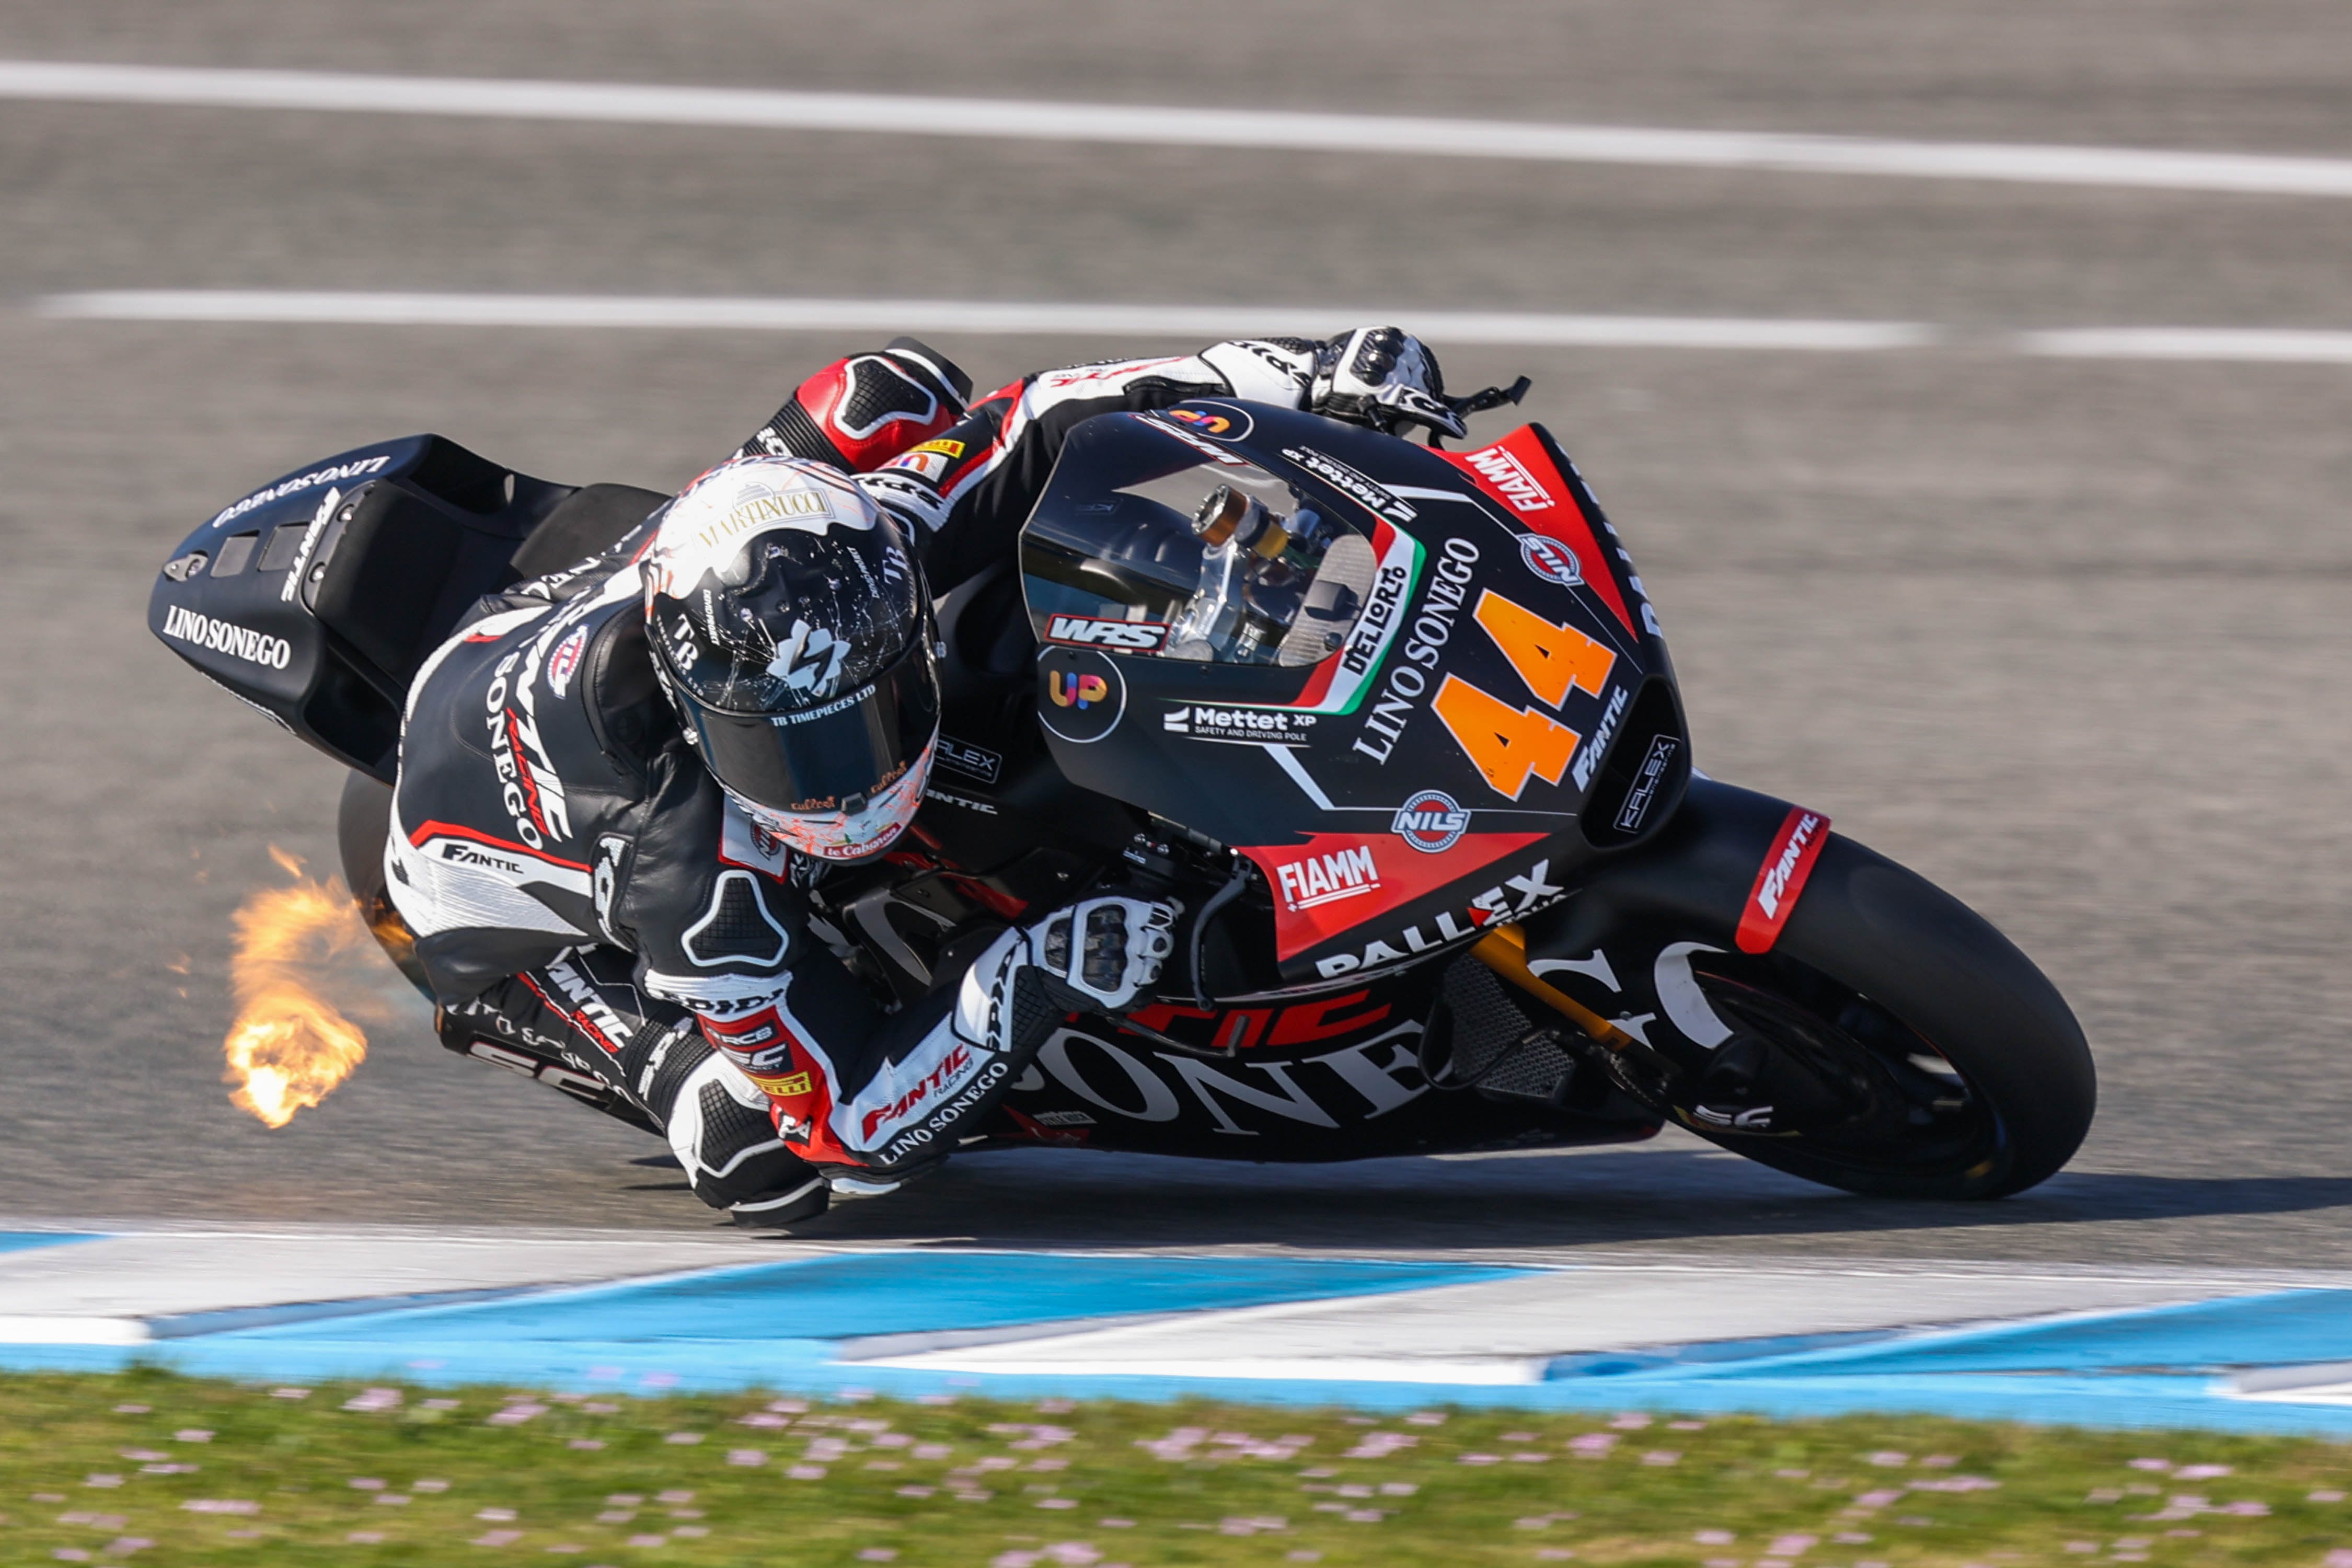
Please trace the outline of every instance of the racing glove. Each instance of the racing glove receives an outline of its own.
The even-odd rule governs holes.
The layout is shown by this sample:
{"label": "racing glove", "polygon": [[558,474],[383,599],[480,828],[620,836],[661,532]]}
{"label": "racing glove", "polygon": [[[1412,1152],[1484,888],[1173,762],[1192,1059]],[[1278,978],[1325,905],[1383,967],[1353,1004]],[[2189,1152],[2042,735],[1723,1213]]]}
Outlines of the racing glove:
{"label": "racing glove", "polygon": [[1393,326],[1360,328],[1329,341],[1318,357],[1307,405],[1313,412],[1391,434],[1407,424],[1421,424],[1449,437],[1465,435],[1466,421],[1444,398],[1442,372],[1433,353],[1420,340]]}
{"label": "racing glove", "polygon": [[1029,932],[1031,960],[1055,987],[1072,994],[1068,999],[1084,1007],[1116,1012],[1131,1005],[1141,991],[1158,979],[1165,960],[1173,951],[1173,929],[1182,906],[1174,900],[1147,900],[1116,894],[1085,899],[1055,912]]}

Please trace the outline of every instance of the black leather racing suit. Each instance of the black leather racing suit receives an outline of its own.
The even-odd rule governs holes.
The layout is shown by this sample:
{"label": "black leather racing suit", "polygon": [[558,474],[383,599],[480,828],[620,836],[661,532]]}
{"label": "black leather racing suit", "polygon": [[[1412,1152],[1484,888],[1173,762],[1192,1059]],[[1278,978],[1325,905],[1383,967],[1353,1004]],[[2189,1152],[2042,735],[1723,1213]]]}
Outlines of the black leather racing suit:
{"label": "black leather racing suit", "polygon": [[[629,1109],[665,1129],[704,1201],[739,1207],[809,1178],[803,1163],[888,1174],[950,1152],[1041,1046],[1058,1011],[1077,1002],[1037,968],[1039,927],[1005,932],[954,986],[887,1015],[836,959],[802,890],[820,870],[761,834],[723,794],[678,731],[652,675],[636,560],[652,538],[652,519],[601,557],[488,599],[427,661],[411,688],[386,856],[388,886],[445,1015],[444,1039],[460,1050],[476,1037],[507,1041],[603,1079]],[[1307,399],[1317,344],[1285,340],[1220,343],[1197,354],[1083,365],[1031,375],[980,400],[949,433],[858,478],[862,489],[908,523],[936,594],[1008,554],[1070,428],[1093,415],[1215,395],[1298,406]],[[738,455],[777,451],[791,405]]]}

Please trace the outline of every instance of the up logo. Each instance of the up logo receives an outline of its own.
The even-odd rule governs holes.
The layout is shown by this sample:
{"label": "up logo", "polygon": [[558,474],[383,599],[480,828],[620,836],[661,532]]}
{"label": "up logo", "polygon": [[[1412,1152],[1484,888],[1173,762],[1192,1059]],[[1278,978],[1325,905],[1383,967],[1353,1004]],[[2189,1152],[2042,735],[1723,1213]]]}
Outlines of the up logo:
{"label": "up logo", "polygon": [[1200,434],[1224,440],[1241,440],[1252,433],[1253,422],[1242,408],[1222,404],[1191,404],[1172,406],[1160,411],[1161,417],[1186,426]]}
{"label": "up logo", "polygon": [[1116,728],[1123,713],[1126,696],[1124,681],[1113,661],[1092,648],[1052,645],[1042,651],[1038,664],[1044,700],[1039,706],[1040,721],[1050,733],[1072,743],[1087,744],[1103,739]]}
{"label": "up logo", "polygon": [[1108,694],[1108,683],[1100,676],[1090,674],[1068,674],[1052,671],[1047,677],[1049,695],[1055,706],[1086,708],[1104,700]]}

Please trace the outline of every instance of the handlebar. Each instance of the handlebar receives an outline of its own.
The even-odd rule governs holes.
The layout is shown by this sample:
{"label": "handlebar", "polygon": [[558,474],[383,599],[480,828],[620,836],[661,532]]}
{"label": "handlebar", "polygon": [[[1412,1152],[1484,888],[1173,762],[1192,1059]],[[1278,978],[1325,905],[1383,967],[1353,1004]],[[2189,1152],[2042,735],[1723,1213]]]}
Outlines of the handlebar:
{"label": "handlebar", "polygon": [[[1518,405],[1531,386],[1530,378],[1521,374],[1508,387],[1490,386],[1462,396],[1446,396],[1442,399],[1454,412],[1465,417],[1507,405]],[[1433,448],[1442,449],[1442,433],[1433,428],[1429,431],[1427,444]]]}

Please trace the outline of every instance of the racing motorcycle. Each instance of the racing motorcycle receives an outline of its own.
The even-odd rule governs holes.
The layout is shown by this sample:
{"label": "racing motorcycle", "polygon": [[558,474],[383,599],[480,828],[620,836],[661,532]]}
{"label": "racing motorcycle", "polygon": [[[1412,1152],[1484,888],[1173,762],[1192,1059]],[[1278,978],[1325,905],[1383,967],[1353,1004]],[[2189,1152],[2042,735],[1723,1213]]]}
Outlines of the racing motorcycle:
{"label": "racing motorcycle", "polygon": [[[1175,898],[1186,912],[1157,991],[1124,1016],[1068,1015],[993,1116],[985,1141],[1284,1162],[1643,1140],[1669,1121],[1763,1164],[1853,1193],[1918,1198],[1995,1198],[2041,1183],[2073,1156],[2093,1116],[2095,1075],[2083,1033],[2053,985],[1993,926],[1916,874],[1832,831],[1827,816],[1698,773],[1666,645],[1631,558],[1564,449],[1537,424],[1477,450],[1450,451],[1276,407],[1209,399],[1091,419],[1071,434],[1011,561],[940,599],[943,729],[922,813],[888,855],[829,872],[812,894],[859,976],[885,999],[910,1000],[951,976],[999,931],[1105,884]],[[398,958],[378,852],[407,682],[478,595],[590,556],[639,527],[667,498],[625,485],[562,486],[509,471],[437,436],[362,447],[290,474],[226,507],[182,542],[154,584],[150,626],[195,668],[353,770],[343,820],[347,879]]]}

